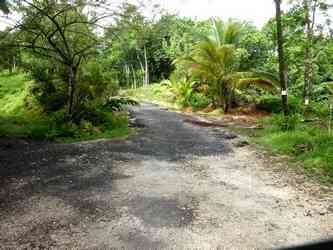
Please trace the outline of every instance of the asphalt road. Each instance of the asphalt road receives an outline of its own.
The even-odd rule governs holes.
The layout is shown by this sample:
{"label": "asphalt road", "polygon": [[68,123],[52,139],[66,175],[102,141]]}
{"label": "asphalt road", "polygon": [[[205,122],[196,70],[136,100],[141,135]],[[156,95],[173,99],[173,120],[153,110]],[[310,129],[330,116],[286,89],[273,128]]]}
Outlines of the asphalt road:
{"label": "asphalt road", "polygon": [[205,128],[185,122],[182,114],[171,112],[149,104],[145,104],[132,110],[138,126],[143,127],[141,133],[126,140],[103,140],[73,144],[57,144],[0,140],[0,249],[215,249],[265,249],[291,245],[333,237],[333,214],[332,193],[321,191],[321,187],[315,185],[302,188],[303,184],[293,184],[292,177],[280,167],[262,157],[260,153],[251,146],[235,147],[233,141],[226,139],[225,132],[219,128]]}

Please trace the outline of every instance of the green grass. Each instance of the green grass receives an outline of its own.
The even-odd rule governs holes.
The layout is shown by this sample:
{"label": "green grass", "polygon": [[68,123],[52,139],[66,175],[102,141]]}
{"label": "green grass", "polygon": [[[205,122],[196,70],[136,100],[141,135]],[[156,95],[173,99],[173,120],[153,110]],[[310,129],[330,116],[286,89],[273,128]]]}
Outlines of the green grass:
{"label": "green grass", "polygon": [[27,95],[28,79],[26,74],[15,74],[11,75],[7,74],[0,74],[0,115],[10,114],[14,114],[23,110],[25,105],[25,99]]}
{"label": "green grass", "polygon": [[152,84],[148,86],[135,89],[130,89],[122,90],[120,94],[123,95],[131,97],[140,102],[149,102],[158,104],[169,108],[176,109],[180,109],[181,107],[176,102],[174,95],[167,86],[163,85],[156,83],[158,84]]}
{"label": "green grass", "polygon": [[292,161],[303,167],[309,174],[313,174],[318,177],[324,182],[333,184],[333,135],[329,136],[328,132],[322,128],[307,124],[301,124],[294,130],[288,131],[284,131],[274,128],[273,121],[270,126],[266,126],[263,130],[257,132],[252,140],[271,152],[277,154],[282,154],[291,156]]}
{"label": "green grass", "polygon": [[[107,113],[107,120],[103,126],[98,127],[94,127],[90,125],[88,126],[82,126],[86,128],[77,129],[76,125],[74,129],[74,134],[70,136],[58,136],[56,139],[57,142],[70,143],[82,141],[86,141],[100,139],[122,138],[126,138],[130,135],[134,134],[135,130],[128,127],[128,119],[127,115],[123,114],[119,114],[115,115],[111,113]],[[59,131],[62,132],[67,132],[65,131]]]}
{"label": "green grass", "polygon": [[103,138],[120,138],[125,137],[132,133],[132,129],[128,128],[128,120],[126,115],[122,114],[118,114],[106,113],[107,119],[105,123],[97,127],[88,122],[81,125],[69,124],[56,124],[54,116],[49,114],[43,113],[42,110],[31,95],[29,95],[29,87],[32,83],[27,74],[20,73],[11,75],[0,73],[0,137],[11,138],[18,138],[40,140],[52,140],[60,142],[74,142],[86,140],[91,140]]}
{"label": "green grass", "polygon": [[28,75],[21,73],[17,74],[0,74],[0,137],[17,138],[27,138],[42,139],[49,129],[49,120],[40,113],[40,109],[35,105],[33,105],[29,99],[28,94],[29,80]]}

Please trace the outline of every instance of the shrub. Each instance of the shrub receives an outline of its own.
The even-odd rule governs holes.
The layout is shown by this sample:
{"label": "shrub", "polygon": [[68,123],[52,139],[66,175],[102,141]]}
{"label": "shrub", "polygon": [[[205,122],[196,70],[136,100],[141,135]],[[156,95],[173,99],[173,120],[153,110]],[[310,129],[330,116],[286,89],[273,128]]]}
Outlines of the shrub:
{"label": "shrub", "polygon": [[139,104],[138,102],[132,99],[123,97],[117,98],[114,97],[107,100],[102,106],[103,110],[106,111],[118,111],[122,110],[127,106],[135,106]]}
{"label": "shrub", "polygon": [[204,94],[200,93],[193,93],[190,98],[189,103],[191,107],[198,109],[206,108],[209,104],[210,102],[209,98],[207,98]]}
{"label": "shrub", "polygon": [[[265,95],[258,100],[260,101],[256,104],[257,109],[269,112],[275,113],[279,113],[283,111],[282,107],[281,98],[278,96],[269,95]],[[301,100],[298,98],[294,96],[290,95],[288,99],[289,105],[289,111],[292,113],[296,113],[300,111],[301,104]]]}
{"label": "shrub", "polygon": [[291,114],[287,116],[281,115],[274,115],[272,118],[272,122],[273,126],[275,125],[280,130],[284,131],[291,130],[295,130],[301,122],[301,116],[298,114]]}
{"label": "shrub", "polygon": [[171,74],[169,80],[165,80],[161,82],[161,86],[167,86],[173,94],[175,98],[176,101],[180,106],[185,107],[191,106],[190,100],[194,91],[193,90],[193,89],[195,82],[191,82],[186,79],[185,77],[181,77],[181,78],[176,74]]}
{"label": "shrub", "polygon": [[305,107],[307,108],[304,110],[304,113],[309,114],[311,114],[317,117],[323,118],[327,118],[329,115],[329,105],[327,101],[320,101],[318,102],[313,102],[309,105]]}
{"label": "shrub", "polygon": [[91,60],[82,66],[82,68],[79,73],[78,82],[78,95],[80,99],[87,100],[87,99],[91,100],[101,98],[105,98],[116,95],[119,89],[118,82],[113,79],[114,75],[103,67],[104,65],[99,62],[94,60]]}

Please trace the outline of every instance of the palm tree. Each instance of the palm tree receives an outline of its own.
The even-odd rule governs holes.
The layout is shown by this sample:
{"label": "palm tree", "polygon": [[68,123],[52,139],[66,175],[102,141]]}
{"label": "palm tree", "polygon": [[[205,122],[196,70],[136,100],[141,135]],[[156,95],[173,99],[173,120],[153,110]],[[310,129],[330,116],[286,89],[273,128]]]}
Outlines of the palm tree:
{"label": "palm tree", "polygon": [[240,53],[245,50],[238,47],[242,31],[242,24],[239,22],[231,20],[225,23],[220,20],[216,20],[212,19],[212,28],[210,36],[203,37],[202,41],[196,46],[189,57],[181,58],[175,62],[181,63],[187,68],[190,74],[194,79],[198,79],[207,83],[210,87],[211,92],[215,94],[217,103],[219,106],[223,106],[225,113],[229,110],[235,88],[239,88],[252,84],[273,90],[278,82],[274,77],[266,73],[254,72],[239,72],[240,66]]}

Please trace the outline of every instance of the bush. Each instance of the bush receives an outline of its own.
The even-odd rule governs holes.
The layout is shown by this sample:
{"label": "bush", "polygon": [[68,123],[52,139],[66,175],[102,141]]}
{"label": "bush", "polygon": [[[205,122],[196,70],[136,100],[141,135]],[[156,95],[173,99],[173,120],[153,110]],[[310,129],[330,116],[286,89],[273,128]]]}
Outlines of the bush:
{"label": "bush", "polygon": [[119,98],[111,98],[106,101],[102,106],[102,109],[105,111],[118,111],[122,110],[127,106],[135,106],[140,104],[136,101],[132,99],[128,98],[121,97]]}
{"label": "bush", "polygon": [[52,112],[57,111],[65,107],[67,100],[66,83],[57,75],[61,72],[56,72],[53,68],[48,65],[48,63],[37,62],[33,60],[30,70],[32,78],[34,79],[33,83],[30,89],[30,94],[32,94],[45,112]]}
{"label": "bush", "polygon": [[119,89],[118,82],[114,80],[114,76],[112,73],[105,69],[104,65],[99,62],[94,60],[91,60],[82,66],[82,68],[79,73],[78,90],[78,94],[81,99],[87,99],[91,100],[101,98],[105,98],[116,95]]}
{"label": "bush", "polygon": [[297,114],[292,114],[288,116],[280,115],[273,115],[272,120],[271,118],[271,123],[274,128],[274,125],[277,129],[278,130],[285,131],[290,130],[294,130],[300,125],[301,121],[301,115]]}
{"label": "bush", "polygon": [[193,93],[190,98],[189,102],[190,106],[197,109],[201,109],[205,108],[210,104],[210,100],[204,94],[200,93]]}
{"label": "bush", "polygon": [[328,118],[329,114],[329,106],[328,102],[321,101],[319,102],[312,102],[310,105],[306,106],[306,109],[304,111],[305,114],[311,114],[317,117],[324,118]]}
{"label": "bush", "polygon": [[[256,106],[258,110],[261,110],[274,113],[280,113],[284,110],[282,108],[281,97],[277,96],[269,95],[265,95],[259,99],[259,101]],[[294,96],[290,95],[288,99],[289,105],[289,110],[291,113],[295,113],[300,112],[301,104],[301,100],[298,98]]]}

